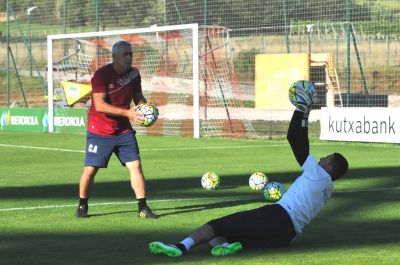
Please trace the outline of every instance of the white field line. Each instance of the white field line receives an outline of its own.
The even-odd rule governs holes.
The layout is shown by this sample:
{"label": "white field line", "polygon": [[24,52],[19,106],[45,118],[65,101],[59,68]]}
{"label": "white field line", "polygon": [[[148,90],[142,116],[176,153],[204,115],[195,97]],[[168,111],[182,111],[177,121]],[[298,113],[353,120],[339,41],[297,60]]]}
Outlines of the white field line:
{"label": "white field line", "polygon": [[[148,151],[170,151],[193,150],[200,150],[223,149],[233,149],[252,148],[275,147],[281,147],[288,146],[288,143],[282,143],[278,144],[263,144],[249,145],[227,146],[215,146],[193,147],[183,147],[161,148],[141,148],[140,150],[145,152]],[[79,153],[85,153],[85,150],[68,149],[60,148],[44,147],[36,146],[20,145],[4,144],[0,144],[0,147],[20,148],[29,149],[43,150],[54,151],[66,152]],[[355,145],[364,145],[372,147],[383,148],[387,147],[394,148],[400,148],[400,145],[393,146],[393,145],[378,144],[368,143],[352,143]],[[344,144],[348,145],[350,143],[329,142],[324,143],[313,143],[310,145],[315,146],[331,145],[334,143],[340,145]]]}
{"label": "white field line", "polygon": [[[197,150],[218,149],[233,149],[250,148],[273,147],[283,147],[289,145],[287,144],[275,144],[271,145],[271,144],[267,145],[265,144],[263,145],[249,145],[227,146],[216,146],[194,147],[185,147],[163,148],[141,148],[140,151],[169,151],[192,150]],[[0,147],[22,148],[29,149],[43,150],[56,151],[66,152],[85,153],[85,151],[83,150],[66,149],[60,148],[52,148],[36,146],[17,145],[1,144],[0,143]]]}
{"label": "white field line", "polygon": [[69,149],[55,148],[51,148],[35,146],[17,145],[4,144],[0,144],[1,147],[21,148],[26,149],[46,150],[53,151],[71,152],[79,153],[83,153],[86,151],[78,150]]}
{"label": "white field line", "polygon": [[[171,199],[149,200],[147,201],[150,202],[156,203],[165,202],[188,201],[209,200],[223,200],[238,199],[249,198],[252,196],[233,196],[229,197],[204,197],[192,198],[188,198],[176,199],[178,198]],[[78,205],[76,204],[67,204],[63,205],[46,205],[30,206],[26,207],[6,208],[0,208],[0,212],[5,211],[31,210],[42,209],[64,208],[75,207]],[[129,204],[138,203],[135,201],[122,201],[118,202],[112,202],[94,203],[90,203],[90,206],[97,206],[114,205]]]}
{"label": "white field line", "polygon": [[[229,197],[200,197],[194,198],[170,199],[150,200],[147,202],[156,203],[168,202],[185,201],[189,201],[212,200],[222,200],[243,199],[247,199],[256,196],[231,196]],[[76,207],[78,204],[65,204],[63,205],[43,205],[22,207],[8,208],[0,208],[0,212],[12,211],[27,210],[49,209],[62,208],[67,208]],[[348,190],[338,190],[333,193],[351,193],[368,192],[387,191],[400,190],[400,187],[394,187],[390,188],[382,188],[370,189]],[[122,201],[118,202],[111,202],[95,203],[91,203],[90,206],[98,206],[117,205],[130,204],[137,203],[134,201]]]}

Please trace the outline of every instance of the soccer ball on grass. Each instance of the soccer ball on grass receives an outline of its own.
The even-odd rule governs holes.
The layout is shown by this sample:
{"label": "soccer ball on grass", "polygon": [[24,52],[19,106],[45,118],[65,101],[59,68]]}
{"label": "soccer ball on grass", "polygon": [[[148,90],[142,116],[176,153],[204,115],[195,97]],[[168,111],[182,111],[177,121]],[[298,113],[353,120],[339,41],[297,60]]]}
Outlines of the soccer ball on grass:
{"label": "soccer ball on grass", "polygon": [[286,188],[281,184],[277,182],[271,182],[267,184],[264,190],[264,196],[267,201],[271,202],[275,202],[281,199],[283,195],[286,191]]}
{"label": "soccer ball on grass", "polygon": [[212,172],[208,172],[204,174],[201,179],[201,183],[202,187],[206,190],[213,190],[217,188],[220,185],[221,181],[220,177],[216,174]]}
{"label": "soccer ball on grass", "polygon": [[255,191],[259,191],[265,188],[266,184],[267,184],[268,180],[267,176],[264,173],[260,172],[256,172],[251,175],[249,179],[249,185],[251,189]]}
{"label": "soccer ball on grass", "polygon": [[158,118],[159,113],[157,108],[155,106],[145,103],[143,104],[141,104],[136,107],[136,112],[137,112],[142,115],[143,119],[143,122],[139,124],[140,126],[144,127],[148,127],[154,124]]}

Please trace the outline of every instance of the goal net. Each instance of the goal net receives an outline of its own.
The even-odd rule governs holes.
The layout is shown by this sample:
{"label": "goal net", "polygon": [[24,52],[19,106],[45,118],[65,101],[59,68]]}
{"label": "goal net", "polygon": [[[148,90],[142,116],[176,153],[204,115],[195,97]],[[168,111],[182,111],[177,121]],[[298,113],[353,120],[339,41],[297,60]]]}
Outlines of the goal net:
{"label": "goal net", "polygon": [[48,119],[50,132],[57,131],[54,120],[65,111],[72,108],[88,108],[91,103],[90,97],[91,91],[90,80],[96,70],[112,61],[111,48],[114,43],[120,40],[129,41],[133,47],[133,65],[139,69],[142,80],[142,90],[148,102],[157,106],[160,112],[159,119],[153,126],[146,128],[134,126],[138,133],[158,135],[171,135],[219,137],[223,136],[250,137],[254,134],[251,124],[243,117],[242,107],[243,103],[239,90],[235,84],[235,75],[226,51],[226,46],[229,40],[229,32],[227,28],[216,26],[199,26],[195,24],[124,30],[71,34],[52,35],[48,36],[48,64],[47,68],[48,80]]}

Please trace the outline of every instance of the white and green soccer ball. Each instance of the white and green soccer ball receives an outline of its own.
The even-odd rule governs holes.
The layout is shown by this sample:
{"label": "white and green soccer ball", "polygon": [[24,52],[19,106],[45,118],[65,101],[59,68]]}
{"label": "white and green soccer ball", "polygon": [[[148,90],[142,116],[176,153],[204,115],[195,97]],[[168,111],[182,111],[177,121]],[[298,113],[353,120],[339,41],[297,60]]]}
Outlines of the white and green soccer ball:
{"label": "white and green soccer ball", "polygon": [[206,190],[213,190],[217,188],[220,185],[221,181],[221,180],[219,176],[213,172],[208,172],[204,174],[201,179],[201,183],[202,187]]}
{"label": "white and green soccer ball", "polygon": [[260,172],[256,172],[251,175],[249,179],[249,185],[252,190],[257,191],[264,189],[267,184],[268,180],[267,176],[264,173]]}
{"label": "white and green soccer ball", "polygon": [[275,202],[281,199],[283,195],[286,191],[286,189],[283,185],[278,182],[269,182],[264,189],[264,196],[267,201],[271,202]]}
{"label": "white and green soccer ball", "polygon": [[146,104],[141,104],[136,107],[136,112],[137,112],[142,115],[143,118],[143,122],[140,124],[139,125],[143,127],[148,127],[154,124],[158,118],[159,113],[157,108],[154,106],[150,104],[144,103]]}

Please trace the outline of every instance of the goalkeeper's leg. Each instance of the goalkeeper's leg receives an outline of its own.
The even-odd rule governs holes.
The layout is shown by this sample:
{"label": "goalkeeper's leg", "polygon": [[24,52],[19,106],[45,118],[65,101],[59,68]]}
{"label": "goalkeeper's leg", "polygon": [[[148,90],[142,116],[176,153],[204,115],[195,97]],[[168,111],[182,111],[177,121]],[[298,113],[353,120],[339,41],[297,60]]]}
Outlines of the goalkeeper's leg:
{"label": "goalkeeper's leg", "polygon": [[185,238],[177,244],[167,244],[157,241],[149,243],[149,251],[154,254],[163,254],[169,256],[180,256],[186,253],[193,247],[197,245],[208,241],[215,237],[215,233],[213,229],[209,224],[205,224],[192,232],[189,236]]}
{"label": "goalkeeper's leg", "polygon": [[[279,238],[279,246],[286,242],[287,244],[292,240],[295,235],[293,224],[287,212],[278,204],[272,204],[249,210],[236,213],[220,218],[212,220],[208,224],[212,227],[215,232],[216,236],[225,238],[227,242],[240,242],[244,248],[263,247],[267,247],[274,246]],[[239,250],[239,244],[236,244],[229,247],[235,253],[241,250],[241,247]]]}
{"label": "goalkeeper's leg", "polygon": [[242,246],[240,242],[236,242],[230,243],[228,241],[225,237],[218,236],[209,241],[209,245],[212,249],[211,250],[211,254],[214,256],[223,256],[228,255],[235,254],[242,250]]}
{"label": "goalkeeper's leg", "polygon": [[154,254],[159,254],[166,255],[172,257],[177,257],[182,255],[183,253],[183,251],[176,246],[177,245],[162,243],[164,242],[154,241],[156,242],[151,242],[149,245],[149,251]]}

